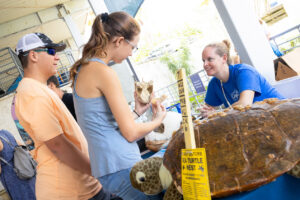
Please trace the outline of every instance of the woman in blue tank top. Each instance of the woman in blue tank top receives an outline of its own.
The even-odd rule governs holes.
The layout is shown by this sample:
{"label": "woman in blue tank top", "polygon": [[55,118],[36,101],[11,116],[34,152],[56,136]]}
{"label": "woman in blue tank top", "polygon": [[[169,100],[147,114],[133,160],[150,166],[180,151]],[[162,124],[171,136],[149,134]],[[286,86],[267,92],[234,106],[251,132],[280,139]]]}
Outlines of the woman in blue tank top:
{"label": "woman in blue tank top", "polygon": [[134,120],[142,114],[149,108],[150,104],[142,104],[136,100],[135,112],[131,112],[121,88],[120,81],[115,71],[107,65],[111,60],[116,63],[120,63],[129,56],[131,56],[136,47],[139,40],[140,28],[137,22],[131,16],[124,12],[116,12],[109,14],[105,13],[97,16],[92,27],[92,33],[88,43],[84,46],[82,58],[75,63],[71,70],[71,77],[73,81],[74,104],[78,123],[82,129],[88,143],[91,166],[93,176],[99,179],[104,188],[116,194],[126,200],[141,199],[148,199],[149,197],[134,189],[131,185],[129,175],[131,167],[137,162],[141,160],[140,152],[136,141],[144,136],[160,125],[166,114],[166,109],[159,103],[153,106],[154,117],[152,121],[145,123],[136,123]]}

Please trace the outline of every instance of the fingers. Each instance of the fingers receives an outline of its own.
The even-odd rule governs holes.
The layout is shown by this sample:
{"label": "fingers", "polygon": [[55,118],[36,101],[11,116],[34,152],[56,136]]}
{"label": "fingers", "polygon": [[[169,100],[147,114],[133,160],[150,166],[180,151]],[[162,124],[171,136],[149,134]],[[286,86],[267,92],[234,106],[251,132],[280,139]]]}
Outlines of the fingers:
{"label": "fingers", "polygon": [[160,101],[157,101],[156,106],[158,111],[161,111],[162,110],[162,106]]}
{"label": "fingers", "polygon": [[166,110],[165,106],[162,105],[160,101],[157,101],[157,105],[156,103],[157,108],[156,113],[158,118],[162,118],[161,121],[165,116],[166,114]]}
{"label": "fingers", "polygon": [[166,111],[166,107],[162,105],[161,106],[162,111]]}
{"label": "fingers", "polygon": [[153,113],[155,114],[159,112],[160,112],[161,108],[161,105],[159,101],[158,101],[154,104],[152,104]]}
{"label": "fingers", "polygon": [[[151,100],[156,97],[155,96],[154,92],[153,91],[150,97]],[[152,101],[150,101],[150,102],[151,102]]]}
{"label": "fingers", "polygon": [[203,105],[197,109],[202,117],[206,118],[208,115],[212,114],[215,110],[214,108],[205,104]]}
{"label": "fingers", "polygon": [[137,93],[138,92],[134,91],[134,97],[135,101],[137,98]]}
{"label": "fingers", "polygon": [[141,114],[145,113],[146,111],[147,110],[148,110],[151,105],[150,103],[146,104],[143,104],[138,101],[137,101],[135,105],[135,110],[139,112]]}
{"label": "fingers", "polygon": [[204,105],[203,105],[200,107],[196,109],[200,112],[210,111],[214,110],[214,108],[210,106]]}
{"label": "fingers", "polygon": [[205,110],[212,110],[213,108],[211,106],[203,105],[202,109],[203,108]]}
{"label": "fingers", "polygon": [[152,104],[152,109],[153,115],[157,115],[156,114],[158,111],[158,104],[156,103],[154,104]]}

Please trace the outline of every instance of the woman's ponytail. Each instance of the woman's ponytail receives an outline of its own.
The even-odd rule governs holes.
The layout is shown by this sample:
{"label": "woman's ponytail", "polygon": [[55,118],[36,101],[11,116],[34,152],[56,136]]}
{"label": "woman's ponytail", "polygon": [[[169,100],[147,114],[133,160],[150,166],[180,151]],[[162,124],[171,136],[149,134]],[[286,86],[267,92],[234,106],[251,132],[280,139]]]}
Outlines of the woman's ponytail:
{"label": "woman's ponytail", "polygon": [[78,61],[74,63],[70,70],[70,78],[72,81],[72,85],[73,87],[75,77],[78,72],[79,67],[84,65],[88,63],[90,59],[94,57],[98,57],[102,58],[107,56],[107,46],[110,41],[116,36],[120,37],[124,37],[125,39],[130,40],[136,35],[140,33],[140,28],[136,20],[126,13],[122,11],[116,12],[109,14],[105,13],[97,15],[92,26],[92,32],[88,42],[84,46],[82,56]]}

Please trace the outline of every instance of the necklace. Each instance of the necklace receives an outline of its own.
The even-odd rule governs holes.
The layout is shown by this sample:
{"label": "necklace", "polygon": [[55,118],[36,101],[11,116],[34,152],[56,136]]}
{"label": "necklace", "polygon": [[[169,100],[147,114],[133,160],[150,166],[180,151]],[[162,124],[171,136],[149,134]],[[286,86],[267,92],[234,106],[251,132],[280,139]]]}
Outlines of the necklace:
{"label": "necklace", "polygon": [[231,109],[232,109],[232,107],[228,100],[226,96],[223,88],[223,84],[222,80],[220,80],[221,86],[222,91],[225,98],[226,102]]}

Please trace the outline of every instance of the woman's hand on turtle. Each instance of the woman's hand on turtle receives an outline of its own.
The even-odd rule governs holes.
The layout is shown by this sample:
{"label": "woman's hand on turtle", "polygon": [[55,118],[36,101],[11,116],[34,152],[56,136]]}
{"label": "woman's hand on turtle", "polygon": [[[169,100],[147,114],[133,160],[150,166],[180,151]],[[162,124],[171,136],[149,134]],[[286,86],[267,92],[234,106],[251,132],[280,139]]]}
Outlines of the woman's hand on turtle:
{"label": "woman's hand on turtle", "polygon": [[197,112],[198,110],[200,114],[203,118],[209,117],[208,116],[214,112],[215,112],[215,109],[212,107],[205,104],[201,106],[202,107],[197,108]]}

